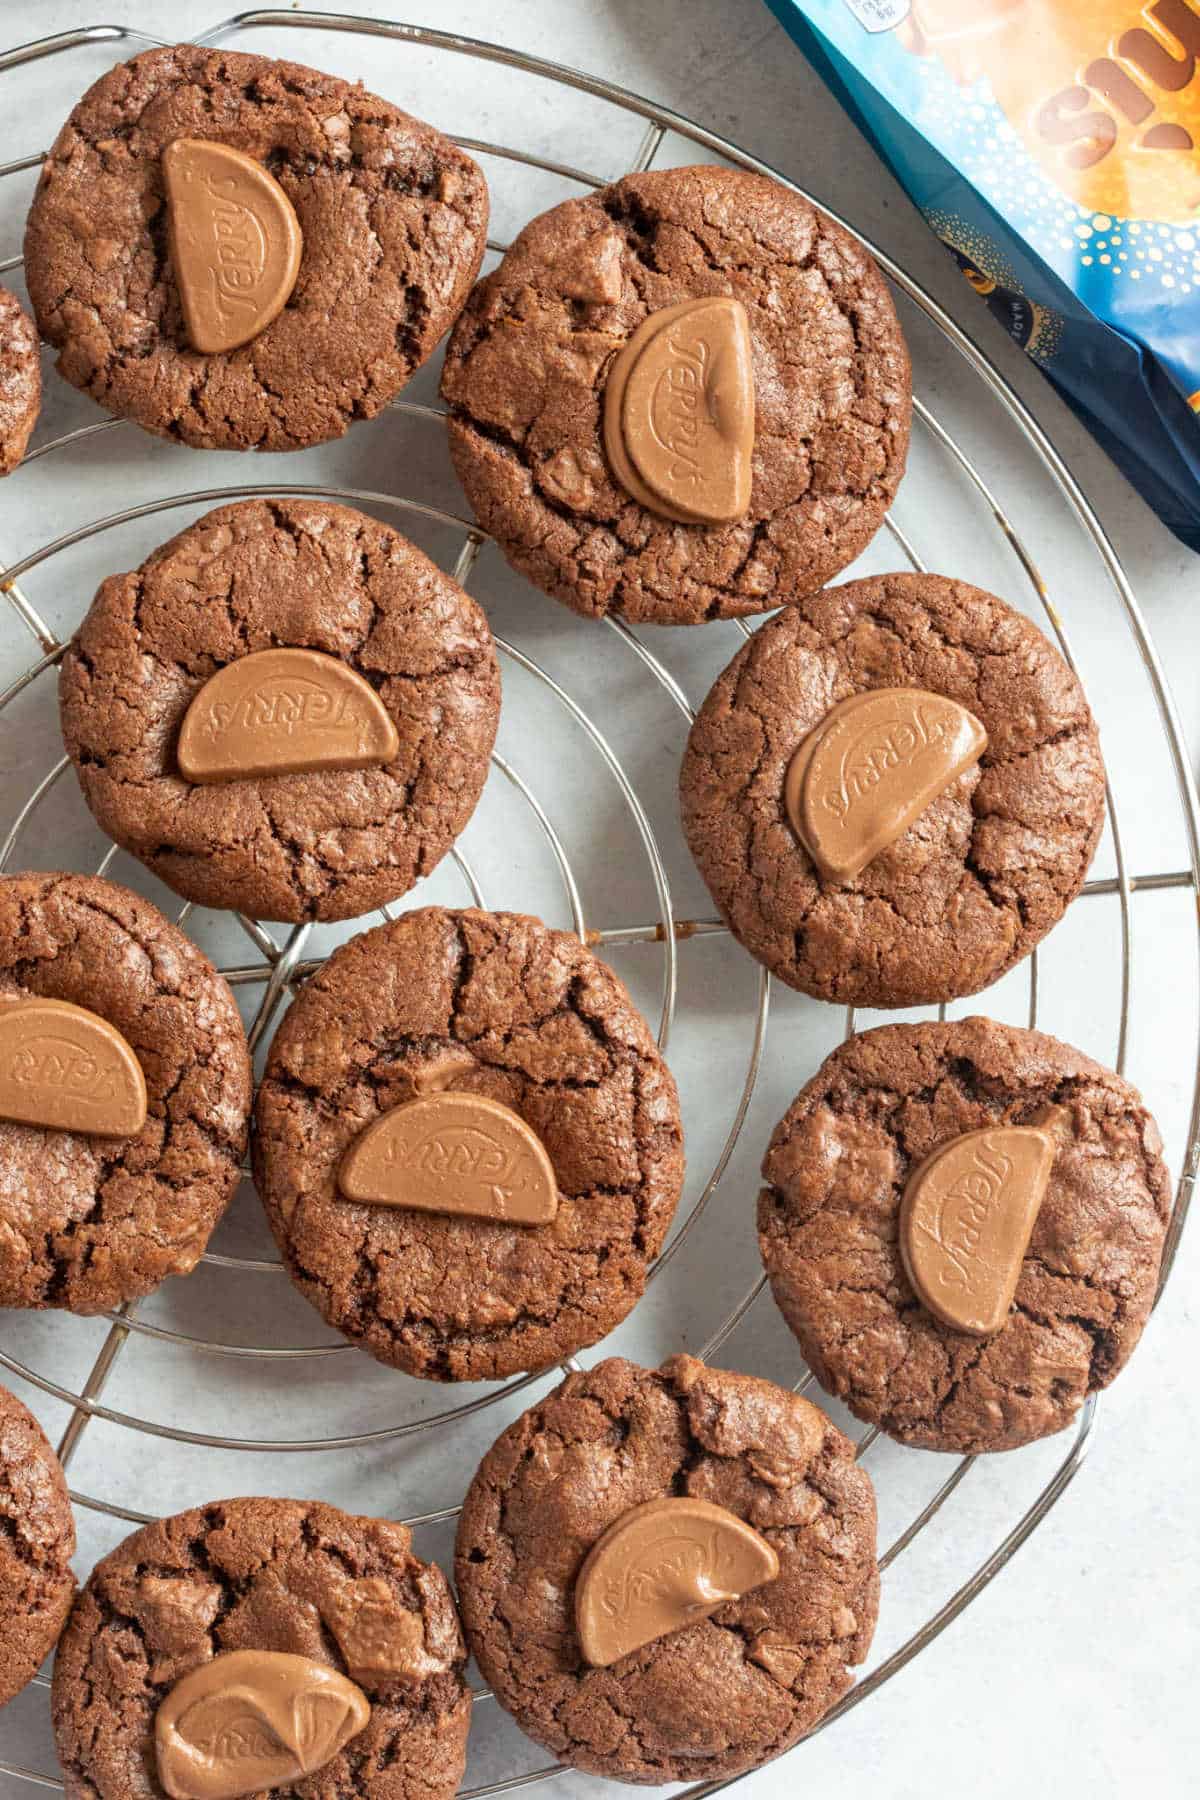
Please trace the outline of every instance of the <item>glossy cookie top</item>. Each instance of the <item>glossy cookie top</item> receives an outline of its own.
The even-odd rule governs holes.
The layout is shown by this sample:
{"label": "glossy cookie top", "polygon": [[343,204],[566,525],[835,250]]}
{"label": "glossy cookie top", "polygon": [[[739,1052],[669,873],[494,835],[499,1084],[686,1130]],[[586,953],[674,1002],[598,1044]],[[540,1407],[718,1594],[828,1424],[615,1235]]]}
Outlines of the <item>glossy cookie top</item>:
{"label": "glossy cookie top", "polygon": [[0,1305],[95,1314],[152,1291],[167,1277],[193,1270],[239,1181],[248,1128],[252,1079],[244,1029],[232,992],[205,955],[151,903],[108,879],[59,873],[0,878]]}
{"label": "glossy cookie top", "polygon": [[65,1478],[56,1456],[33,1415],[16,1397],[0,1386],[0,1515],[6,1527],[0,1534],[0,1708],[25,1686],[54,1646],[67,1614],[76,1587],[69,1562],[75,1548],[75,1528]]}

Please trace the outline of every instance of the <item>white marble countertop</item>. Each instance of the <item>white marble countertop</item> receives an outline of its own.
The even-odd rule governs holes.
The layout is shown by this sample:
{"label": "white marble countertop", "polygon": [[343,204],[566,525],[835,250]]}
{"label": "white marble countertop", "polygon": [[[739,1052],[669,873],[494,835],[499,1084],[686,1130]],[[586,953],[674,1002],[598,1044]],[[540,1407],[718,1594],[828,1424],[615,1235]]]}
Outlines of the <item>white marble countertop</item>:
{"label": "white marble countertop", "polygon": [[[1200,1585],[1194,1539],[1199,1478],[1196,1305],[1191,1285],[1200,1275],[1200,1227],[1191,1227],[1169,1291],[1134,1362],[1105,1399],[1092,1452],[1079,1478],[1011,1565],[931,1648],[845,1720],[738,1790],[761,1800],[782,1800],[800,1785],[847,1800],[903,1800],[964,1790],[975,1800],[1005,1800],[1016,1785],[1038,1795],[1194,1794],[1200,1755],[1200,1710],[1195,1703]],[[496,39],[616,81],[691,116],[773,164],[854,221],[920,279],[985,347],[1053,436],[1116,541],[1168,671],[1194,757],[1200,746],[1200,563],[1160,526],[1012,344],[994,327],[910,206],[759,0],[351,0],[352,10]],[[0,43],[111,18],[157,36],[188,36],[218,22],[220,0],[43,0],[35,7],[10,3],[0,9]],[[941,1519],[924,1592],[936,1606],[963,1576],[949,1552],[955,1540],[995,1543],[994,1494],[1013,1475],[978,1466]],[[1159,1082],[1177,1121],[1195,1044],[1176,1016],[1169,972],[1159,971],[1158,1014],[1142,1021],[1132,1072],[1152,1094]],[[71,92],[41,64],[20,93],[5,75],[3,158],[40,148]],[[428,115],[443,123],[451,99],[458,129],[495,137],[496,76],[485,63],[456,63],[452,88],[433,87]],[[0,1717],[0,1759],[50,1770],[44,1694],[29,1694]],[[0,1337],[10,1352],[46,1366],[46,1323],[9,1316]],[[304,59],[355,72],[376,85],[374,53],[342,38],[325,58],[305,44]],[[573,96],[541,92],[527,124],[540,146],[551,145]],[[952,408],[963,374],[950,352],[933,350],[925,361],[926,386]],[[6,560],[53,534],[10,509],[0,517]],[[192,1485],[179,1499],[148,1446],[137,1451],[154,1495],[147,1508],[210,1497]],[[999,480],[1020,484],[1022,461],[1009,436],[998,435],[990,451]],[[484,1760],[480,1781],[543,1761],[508,1739],[504,1759]],[[282,1459],[268,1478],[279,1493],[306,1480],[305,1459]],[[416,113],[425,111],[421,84],[400,88],[377,79],[382,90]],[[119,506],[121,470],[95,468],[89,476]],[[547,1785],[553,1795],[619,1791],[567,1778]],[[64,1409],[23,1388],[51,1429],[62,1427]],[[380,1470],[359,1464],[363,1510],[370,1510]],[[1134,827],[1133,867],[1152,868],[1154,848]],[[1076,645],[1089,652],[1086,595],[1072,618]],[[2,1800],[23,1800],[35,1789],[0,1775]],[[1194,1016],[1194,974],[1189,960],[1179,997]],[[74,1473],[104,1491],[97,1456]],[[752,1368],[757,1341],[725,1355]],[[131,1453],[110,1431],[102,1446],[109,1456]],[[271,479],[260,473],[234,474],[222,460],[220,480]],[[72,424],[94,416],[82,402],[63,415]],[[601,169],[616,174],[622,152],[614,147]],[[766,1326],[776,1359],[783,1340]],[[358,482],[373,486],[360,455]]]}

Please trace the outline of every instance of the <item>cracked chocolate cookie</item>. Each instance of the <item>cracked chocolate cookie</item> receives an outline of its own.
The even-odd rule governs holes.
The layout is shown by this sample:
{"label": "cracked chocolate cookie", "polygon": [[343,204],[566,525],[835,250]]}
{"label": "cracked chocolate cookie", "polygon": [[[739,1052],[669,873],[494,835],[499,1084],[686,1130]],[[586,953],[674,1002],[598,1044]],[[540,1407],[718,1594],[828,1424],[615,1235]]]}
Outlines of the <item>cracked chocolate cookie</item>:
{"label": "cracked chocolate cookie", "polygon": [[[682,1133],[675,1085],[650,1032],[615,974],[576,938],[523,915],[428,908],[364,933],[340,948],[301,989],[275,1035],[257,1097],[253,1153],[256,1184],[293,1281],[333,1327],[384,1363],[436,1380],[484,1380],[544,1367],[605,1336],[636,1304],[673,1216],[683,1179]],[[555,1212],[547,1223],[527,1223],[346,1199],[342,1161],[368,1128],[404,1103],[452,1093],[500,1104],[534,1135],[552,1166]],[[411,1174],[450,1174],[456,1200],[464,1195],[482,1137],[469,1132],[432,1134],[423,1164],[412,1145],[401,1160]]]}
{"label": "cracked chocolate cookie", "polygon": [[0,476],[8,475],[20,464],[39,414],[41,398],[40,347],[36,328],[13,293],[0,286]]}
{"label": "cracked chocolate cookie", "polygon": [[[214,511],[156,550],[139,570],[105,580],[62,662],[60,694],[64,739],[89,805],[103,829],[176,891],[196,903],[278,920],[335,920],[356,916],[402,895],[434,867],[466,824],[484,786],[499,713],[501,681],[486,616],[471,598],[406,539],[369,517],[337,505],[283,498],[240,502]],[[289,676],[252,658],[285,647],[317,655]],[[181,772],[181,731],[188,719],[200,766]],[[225,698],[211,685],[229,670]],[[340,692],[347,679],[359,697]]]}
{"label": "cracked chocolate cookie", "polygon": [[[195,1266],[239,1181],[251,1100],[251,1074],[244,1029],[231,992],[207,958],[151,904],[123,887],[97,877],[58,873],[0,878],[0,1022],[8,1022],[10,1002],[40,999],[86,1009],[120,1034],[144,1077],[145,1122],[129,1135],[106,1135],[0,1119],[0,1305],[96,1314],[154,1290],[167,1276],[187,1273]],[[56,1040],[15,1046],[5,1037],[0,1078],[4,1085],[88,1095],[104,1075],[90,1059],[70,1061]]]}
{"label": "cracked chocolate cookie", "polygon": [[[712,898],[740,944],[788,985],[832,1002],[881,1007],[933,1003],[976,992],[1004,974],[1050,931],[1081,888],[1103,827],[1105,778],[1097,730],[1078,680],[1039,629],[1004,601],[963,582],[925,574],[892,574],[850,582],[805,599],[759,629],[715,682],[690,732],[679,789],[685,835]],[[957,703],[987,732],[984,752],[929,801],[911,825],[850,877],[823,875],[792,823],[785,789],[797,750],[840,702],[879,690],[923,690],[923,699]],[[904,759],[881,740],[880,755],[891,766]]]}
{"label": "cracked chocolate cookie", "polygon": [[[442,378],[453,461],[477,516],[518,570],[551,595],[584,615],[681,625],[772,610],[818,588],[858,555],[880,525],[904,470],[911,414],[910,362],[883,276],[857,240],[799,194],[762,176],[712,166],[635,173],[593,195],[565,202],[527,225],[495,271],[476,287],[450,339]],[[753,418],[749,465],[726,484],[725,522],[695,522],[694,494],[663,512],[620,457],[621,475],[606,449],[605,412],[609,380],[625,378],[620,353],[665,310],[708,299],[737,314],[738,330],[716,310],[680,344],[680,373],[663,369],[652,426],[660,464],[672,445],[663,407],[686,406],[704,389],[704,413],[681,420],[674,450],[686,450],[705,419],[725,442],[708,446],[718,460],[746,456],[744,433]],[[738,341],[748,331],[752,394],[739,396]],[[712,494],[700,503],[713,518]]]}
{"label": "cracked chocolate cookie", "polygon": [[[851,1685],[850,1669],[867,1655],[877,1618],[876,1506],[870,1479],[854,1464],[852,1444],[815,1406],[763,1380],[712,1368],[681,1354],[654,1372],[616,1358],[574,1375],[510,1426],[486,1455],[469,1489],[457,1530],[456,1581],[468,1641],[485,1678],[523,1729],[565,1763],[612,1779],[645,1784],[704,1780],[743,1773],[794,1745]],[[722,1508],[760,1534],[779,1563],[776,1577],[600,1667],[587,1664],[576,1626],[576,1589],[593,1546],[634,1507],[685,1497]],[[707,1544],[693,1543],[680,1560],[681,1538],[669,1547],[653,1592],[668,1595],[700,1561],[719,1595],[724,1571],[706,1566]],[[608,1607],[617,1618],[637,1604],[639,1563]]]}
{"label": "cracked chocolate cookie", "polygon": [[15,1396],[0,1386],[0,1708],[26,1686],[58,1640],[76,1589],[69,1561],[75,1550],[74,1521],[64,1475],[56,1456],[35,1418]]}
{"label": "cracked chocolate cookie", "polygon": [[[966,1453],[1012,1449],[1068,1426],[1086,1396],[1106,1386],[1131,1356],[1154,1299],[1171,1198],[1158,1130],[1133,1087],[1086,1056],[1046,1035],[973,1017],[959,1022],[884,1026],[848,1040],[828,1058],[776,1127],[764,1163],[758,1218],[760,1247],[773,1294],[819,1382],[861,1418],[911,1446]],[[965,1133],[1010,1125],[1040,1125],[1051,1137],[1053,1162],[1007,1315],[999,1329],[980,1337],[945,1324],[920,1302],[907,1273],[900,1240],[902,1200],[909,1177],[934,1150]],[[976,1247],[995,1196],[985,1181],[956,1227],[968,1249]]]}
{"label": "cracked chocolate cookie", "polygon": [[[235,1783],[262,1760],[260,1789],[299,1800],[452,1800],[463,1774],[470,1710],[462,1635],[448,1583],[440,1570],[413,1555],[410,1531],[400,1523],[350,1515],[318,1502],[242,1497],[193,1509],[139,1529],[96,1566],[76,1602],[56,1657],[52,1701],[56,1741],[69,1800],[161,1800],[164,1753],[185,1765],[171,1793],[249,1793]],[[292,1734],[268,1701],[256,1706],[255,1673],[274,1661],[294,1689],[307,1684],[340,1694],[351,1681],[361,1692],[352,1726],[369,1706],[367,1722],[322,1763],[327,1742],[288,1765]],[[209,1693],[168,1732],[159,1709],[181,1682],[202,1668]],[[237,1656],[236,1704],[222,1722],[222,1658]],[[188,1786],[186,1759],[204,1729],[201,1786]],[[308,1724],[325,1736],[321,1707],[309,1709]]]}
{"label": "cracked chocolate cookie", "polygon": [[[148,51],[104,75],[77,104],[46,158],[24,237],[26,277],[41,333],[59,352],[58,371],[108,409],[156,433],[205,449],[292,450],[342,435],[354,420],[375,417],[430,354],[457,313],[480,266],[487,224],[487,189],[479,167],[440,133],[356,85],[285,61],[184,44]],[[298,273],[281,311],[240,347],[208,354],[192,347],[173,256],[162,153],[177,140],[238,151],[269,176],[303,238]],[[257,197],[218,174],[191,238],[236,314],[247,291],[255,301],[267,219]]]}

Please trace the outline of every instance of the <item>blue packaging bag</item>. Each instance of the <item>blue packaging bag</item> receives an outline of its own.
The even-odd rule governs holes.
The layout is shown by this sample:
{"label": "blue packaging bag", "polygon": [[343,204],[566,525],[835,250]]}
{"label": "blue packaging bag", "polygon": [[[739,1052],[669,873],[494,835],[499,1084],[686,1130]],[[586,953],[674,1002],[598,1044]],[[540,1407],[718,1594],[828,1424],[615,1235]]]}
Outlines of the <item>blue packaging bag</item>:
{"label": "blue packaging bag", "polygon": [[768,0],[769,5],[891,168],[976,289],[1168,526],[1194,550],[1200,540],[1200,0],[813,0]]}

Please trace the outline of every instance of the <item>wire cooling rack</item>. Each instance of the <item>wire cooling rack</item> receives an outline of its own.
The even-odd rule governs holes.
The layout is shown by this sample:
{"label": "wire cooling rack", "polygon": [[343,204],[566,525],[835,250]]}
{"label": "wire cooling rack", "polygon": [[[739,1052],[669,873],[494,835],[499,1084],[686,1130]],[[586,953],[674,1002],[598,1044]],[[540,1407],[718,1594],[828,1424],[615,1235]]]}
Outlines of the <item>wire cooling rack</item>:
{"label": "wire cooling rack", "polygon": [[[211,504],[281,491],[358,504],[419,538],[461,582],[474,581],[498,628],[507,699],[492,780],[473,826],[414,901],[526,906],[564,923],[614,961],[649,1009],[682,1083],[692,1174],[678,1221],[634,1319],[588,1359],[618,1348],[650,1359],[682,1345],[809,1389],[795,1346],[760,1298],[751,1216],[757,1162],[770,1125],[834,1040],[865,1021],[777,991],[703,911],[673,816],[673,775],[694,704],[749,626],[660,634],[607,620],[608,637],[530,592],[458,508],[444,464],[433,372],[424,372],[381,421],[329,450],[286,459],[279,480],[189,487],[194,472],[230,462],[161,446],[50,385],[48,423],[15,481],[33,488],[3,529],[29,533],[29,517],[80,520],[8,562],[2,588],[16,635],[37,648],[0,693],[0,783],[19,799],[0,849],[0,870],[70,865],[115,874],[170,908],[171,896],[98,836],[83,812],[56,735],[55,665],[97,581]],[[1169,1278],[1200,1152],[1196,895],[1200,890],[1200,818],[1181,733],[1137,603],[1103,528],[1059,454],[994,365],[901,268],[870,244],[897,291],[918,369],[913,455],[901,497],[862,567],[929,566],[917,545],[937,533],[935,565],[997,587],[1043,620],[1074,663],[1063,618],[1078,595],[1087,599],[1087,679],[1113,773],[1106,839],[1082,899],[1046,945],[972,1009],[1060,1030],[1123,1070],[1143,1019],[1154,1038],[1147,1098],[1169,1117],[1180,1174],[1161,1280]],[[271,1254],[251,1195],[241,1195],[194,1276],[99,1322],[18,1314],[0,1317],[0,1363],[57,1432],[87,1556],[157,1514],[234,1490],[314,1494],[362,1511],[395,1511],[394,1491],[452,1502],[398,1509],[440,1555],[479,1450],[556,1372],[458,1393],[383,1372],[340,1341],[281,1342],[315,1328]],[[629,169],[705,158],[774,173],[717,135],[614,86],[528,56],[440,31],[338,15],[259,10],[220,23],[200,41],[225,46],[266,31],[286,39],[244,46],[333,63],[439,123],[485,163],[501,226]],[[866,1700],[962,1613],[1048,1513],[1081,1465],[1099,1410],[1093,1397],[1070,1437],[987,1465],[1000,1508],[1021,1501],[984,1536],[948,1503],[978,1463],[904,1451],[847,1420],[881,1495],[884,1613],[895,1640],[819,1728]],[[246,1011],[251,1047],[260,1055],[282,1007],[329,950],[332,933],[303,924],[280,939],[261,921],[202,914],[174,901],[174,914],[217,958]],[[0,75],[41,63],[62,71],[62,113],[100,67],[153,41],[122,27],[95,25],[0,54]],[[559,1768],[530,1766],[530,1748],[479,1689],[468,1800],[554,1781]],[[525,147],[455,132],[453,66],[464,56],[496,65],[517,82],[493,110]],[[550,84],[573,91],[570,132],[602,175],[563,157],[541,105]],[[0,1760],[14,1796],[31,1784],[59,1788],[46,1769]],[[1176,1021],[1175,1082],[1160,1093],[1163,1018]],[[903,1579],[930,1540],[940,1540],[934,1577]],[[961,1535],[968,1563],[945,1594],[935,1591]],[[34,152],[0,166],[6,189],[41,163]],[[569,1775],[562,1792],[616,1791]],[[44,1741],[44,1725],[25,1714],[24,1742]],[[271,1421],[265,1429],[230,1429],[255,1414]],[[401,55],[392,78],[379,73],[383,56]],[[734,1784],[691,1786],[692,1800]],[[1134,941],[1148,973],[1134,983]],[[312,34],[294,53],[288,33]]]}

